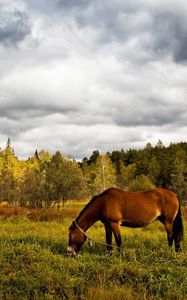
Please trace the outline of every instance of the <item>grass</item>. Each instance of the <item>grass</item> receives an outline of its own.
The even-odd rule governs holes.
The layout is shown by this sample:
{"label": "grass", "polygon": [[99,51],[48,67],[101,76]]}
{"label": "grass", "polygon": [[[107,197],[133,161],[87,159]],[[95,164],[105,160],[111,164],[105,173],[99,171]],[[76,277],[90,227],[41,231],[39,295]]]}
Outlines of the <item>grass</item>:
{"label": "grass", "polygon": [[[6,217],[1,214],[0,227],[0,299],[81,299],[85,300],[112,299],[187,299],[187,246],[185,241],[182,246],[184,250],[178,254],[173,251],[169,251],[167,247],[166,236],[163,226],[157,222],[143,229],[134,229],[122,228],[124,251],[123,255],[119,255],[117,251],[110,257],[106,252],[104,246],[96,244],[90,249],[86,242],[80,254],[75,258],[66,255],[66,249],[68,237],[68,228],[76,212],[73,207],[68,207],[59,219],[53,220],[54,216],[47,221],[34,221],[23,213]],[[87,231],[90,236],[99,241],[104,242],[104,227],[98,222]],[[187,223],[184,219],[186,232]]]}

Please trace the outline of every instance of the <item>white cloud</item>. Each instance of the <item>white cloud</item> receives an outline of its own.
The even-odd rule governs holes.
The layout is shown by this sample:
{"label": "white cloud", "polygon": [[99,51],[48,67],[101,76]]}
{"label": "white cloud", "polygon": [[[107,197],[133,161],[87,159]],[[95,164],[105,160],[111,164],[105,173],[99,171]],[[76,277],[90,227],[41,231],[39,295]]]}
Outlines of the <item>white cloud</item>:
{"label": "white cloud", "polygon": [[[149,142],[156,143],[159,138],[167,143],[176,141],[185,140],[187,109],[186,96],[187,92],[186,81],[187,74],[186,55],[186,42],[187,32],[186,27],[187,8],[184,3],[183,9],[174,1],[158,2],[142,1],[116,1],[115,8],[112,1],[103,2],[97,1],[62,1],[31,1],[17,0],[13,3],[9,1],[5,4],[0,2],[0,7],[14,15],[16,2],[19,19],[14,22],[15,26],[7,26],[0,41],[0,120],[0,144],[3,145],[5,138],[10,136],[17,154],[22,157],[33,154],[36,148],[43,148],[53,152],[60,149],[65,155],[70,154],[79,159],[97,149],[104,151],[132,147],[139,147]],[[6,24],[13,24],[7,13]],[[8,37],[9,43],[5,42],[4,36]],[[24,24],[19,32],[19,24]]]}

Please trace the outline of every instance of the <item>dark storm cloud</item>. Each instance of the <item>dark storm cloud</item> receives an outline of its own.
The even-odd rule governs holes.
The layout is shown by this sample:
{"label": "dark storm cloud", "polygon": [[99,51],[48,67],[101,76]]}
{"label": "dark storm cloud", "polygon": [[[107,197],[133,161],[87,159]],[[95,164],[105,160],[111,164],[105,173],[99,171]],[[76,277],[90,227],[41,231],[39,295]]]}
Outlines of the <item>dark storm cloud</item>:
{"label": "dark storm cloud", "polygon": [[75,0],[77,1],[71,0],[56,0],[56,4],[60,7],[64,8],[68,9],[66,8],[71,8],[71,9],[75,7],[78,7],[79,9],[85,7],[89,6],[92,1],[91,0],[89,4],[89,1],[85,0]]}
{"label": "dark storm cloud", "polygon": [[79,26],[91,26],[103,31],[102,38],[97,42],[104,43],[110,43],[115,41],[120,42],[126,42],[135,37],[138,37],[140,44],[144,36],[150,37],[144,40],[144,44],[145,50],[151,53],[155,57],[171,54],[176,62],[185,62],[187,59],[187,24],[186,11],[175,1],[169,5],[159,5],[151,7],[151,5],[145,1],[118,1],[114,4],[113,0],[101,3],[99,0],[93,1],[62,1],[58,0],[56,4],[62,10],[60,11],[64,16],[68,16],[76,21]]}
{"label": "dark storm cloud", "polygon": [[118,112],[114,118],[114,122],[120,126],[132,127],[136,127],[141,126],[144,124],[144,126],[157,126],[161,127],[165,125],[174,124],[174,123],[179,126],[183,125],[184,126],[185,126],[186,114],[183,119],[183,116],[184,112],[183,108],[179,108],[175,106],[173,108],[171,107],[165,107],[164,103],[163,106],[157,110],[157,107],[153,105],[153,101],[151,106],[148,106],[145,110],[145,106],[143,109],[135,108],[131,107],[133,111],[128,115],[125,115],[119,111]]}
{"label": "dark storm cloud", "polygon": [[34,0],[26,4],[31,8],[41,13],[46,13],[51,20],[55,18],[59,23],[63,20],[68,23],[75,22],[78,26],[83,27],[89,26],[102,32],[100,37],[97,41],[98,45],[103,46],[103,44],[112,43],[115,41],[119,43],[126,43],[136,38],[138,44],[147,52],[151,54],[146,57],[153,59],[167,55],[171,55],[175,61],[179,63],[187,60],[187,11],[175,1],[168,1],[164,4],[163,2],[151,5],[151,2],[143,1],[127,1],[119,0],[114,3],[110,0],[102,2],[99,0],[86,1],[88,0],[78,0],[76,1],[70,0],[40,1]]}
{"label": "dark storm cloud", "polygon": [[14,9],[11,11],[4,9],[1,5],[0,8],[0,43],[7,45],[14,44],[23,40],[26,36],[30,34],[31,30],[29,21],[27,15],[23,12],[19,11],[18,9]]}
{"label": "dark storm cloud", "polygon": [[167,11],[158,13],[154,19],[154,24],[152,32],[155,32],[154,41],[154,48],[158,55],[166,54],[171,53],[173,57],[176,62],[185,62],[187,59],[187,21],[186,14],[180,10],[178,11],[170,11],[172,12]]}
{"label": "dark storm cloud", "polygon": [[0,117],[2,117],[6,116],[6,118],[13,121],[29,119],[33,119],[33,120],[41,117],[44,118],[44,117],[58,113],[62,115],[70,115],[74,113],[79,109],[75,108],[64,108],[57,105],[47,104],[49,105],[43,105],[37,104],[39,105],[33,105],[29,100],[28,103],[22,104],[23,103],[18,103],[14,105],[10,103],[7,103],[7,105],[1,105],[0,103]]}

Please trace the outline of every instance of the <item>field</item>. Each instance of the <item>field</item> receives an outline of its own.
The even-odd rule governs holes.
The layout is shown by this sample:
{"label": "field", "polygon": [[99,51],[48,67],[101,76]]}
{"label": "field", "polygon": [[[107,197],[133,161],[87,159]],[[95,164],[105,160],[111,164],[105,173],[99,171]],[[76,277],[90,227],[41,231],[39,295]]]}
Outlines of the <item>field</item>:
{"label": "field", "polygon": [[[157,222],[143,229],[134,229],[122,228],[124,251],[122,256],[116,251],[111,256],[106,253],[104,246],[94,243],[92,248],[85,244],[80,254],[75,258],[67,256],[66,251],[68,236],[68,227],[81,208],[83,203],[62,209],[45,212],[0,208],[0,299],[82,299],[97,300],[102,299],[106,300],[115,299],[187,299],[187,245],[186,241],[182,244],[183,251],[178,254],[167,249],[166,234],[162,225]],[[88,234],[96,240],[104,243],[104,230],[102,224],[98,222],[88,230]],[[185,214],[183,218],[186,232],[187,224]]]}

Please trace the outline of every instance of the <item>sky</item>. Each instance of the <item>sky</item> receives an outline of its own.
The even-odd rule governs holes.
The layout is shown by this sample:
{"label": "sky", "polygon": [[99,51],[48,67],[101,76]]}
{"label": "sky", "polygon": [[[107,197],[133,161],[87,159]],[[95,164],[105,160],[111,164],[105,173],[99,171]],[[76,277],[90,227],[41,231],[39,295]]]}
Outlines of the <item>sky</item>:
{"label": "sky", "polygon": [[54,154],[58,149],[64,156],[70,155],[79,160],[86,156],[89,157],[96,148],[103,153],[109,151],[124,149],[145,147],[149,141],[154,146],[159,139],[166,145],[177,142],[186,141],[187,123],[187,2],[175,0],[102,0],[5,0],[0,0],[0,146],[5,147],[8,136],[11,140],[13,147],[17,156],[24,159],[38,151],[44,149]]}

